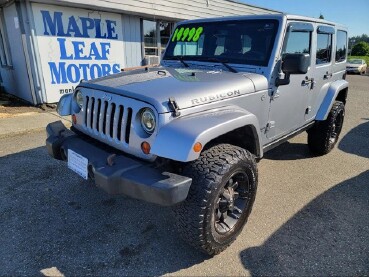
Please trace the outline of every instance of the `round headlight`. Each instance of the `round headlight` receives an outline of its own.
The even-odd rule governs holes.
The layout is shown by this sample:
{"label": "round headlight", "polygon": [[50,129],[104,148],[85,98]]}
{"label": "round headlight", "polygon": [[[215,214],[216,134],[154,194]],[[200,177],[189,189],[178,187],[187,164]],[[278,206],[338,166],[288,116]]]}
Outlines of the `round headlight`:
{"label": "round headlight", "polygon": [[77,104],[78,104],[81,109],[83,105],[83,95],[81,91],[79,89],[75,94],[75,100]]}
{"label": "round headlight", "polygon": [[154,132],[156,125],[156,121],[154,112],[151,109],[147,108],[146,108],[142,111],[141,116],[141,124],[145,132],[149,133],[147,134],[151,134]]}

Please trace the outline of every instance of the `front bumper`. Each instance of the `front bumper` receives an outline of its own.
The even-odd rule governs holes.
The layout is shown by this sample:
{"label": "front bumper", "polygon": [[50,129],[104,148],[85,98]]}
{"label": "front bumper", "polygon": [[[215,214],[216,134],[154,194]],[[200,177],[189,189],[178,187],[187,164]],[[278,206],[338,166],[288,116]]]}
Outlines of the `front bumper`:
{"label": "front bumper", "polygon": [[[100,147],[91,142],[86,141],[80,136],[65,127],[61,121],[57,121],[48,125],[46,129],[47,134],[46,145],[49,154],[56,159],[67,160],[68,148],[88,159],[88,168],[89,176],[94,179],[96,185],[110,194],[124,194],[130,197],[161,205],[170,206],[178,203],[186,199],[192,180],[191,178],[167,172],[163,172],[153,167],[152,164],[127,157],[120,152],[113,149],[106,150],[104,147]],[[107,161],[112,154],[116,155],[113,160],[113,164],[109,165]]]}
{"label": "front bumper", "polygon": [[357,68],[346,68],[346,71],[349,73],[360,73],[361,71],[361,69]]}

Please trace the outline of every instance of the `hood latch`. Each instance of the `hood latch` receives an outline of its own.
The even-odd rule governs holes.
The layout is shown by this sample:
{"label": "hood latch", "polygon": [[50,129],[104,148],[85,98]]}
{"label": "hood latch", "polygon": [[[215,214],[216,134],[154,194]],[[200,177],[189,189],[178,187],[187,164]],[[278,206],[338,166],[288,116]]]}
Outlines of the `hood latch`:
{"label": "hood latch", "polygon": [[172,114],[175,118],[176,117],[180,116],[181,113],[179,112],[179,108],[177,103],[175,99],[175,98],[170,97],[168,103],[169,108],[172,110]]}

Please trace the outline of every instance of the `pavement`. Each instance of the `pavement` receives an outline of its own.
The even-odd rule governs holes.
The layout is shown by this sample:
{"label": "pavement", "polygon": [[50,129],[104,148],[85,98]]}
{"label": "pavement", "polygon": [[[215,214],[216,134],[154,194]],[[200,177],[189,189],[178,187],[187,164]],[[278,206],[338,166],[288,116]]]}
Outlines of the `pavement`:
{"label": "pavement", "polygon": [[0,93],[0,138],[9,137],[16,135],[21,134],[44,130],[47,124],[59,120],[61,120],[65,125],[70,126],[71,122],[69,117],[62,117],[54,110],[56,109],[46,105],[39,107],[31,106],[29,103],[25,102],[18,98],[9,94]]}
{"label": "pavement", "polygon": [[9,137],[20,134],[28,133],[38,131],[45,130],[45,126],[49,123],[60,120],[65,124],[70,126],[71,122],[69,117],[62,117],[58,115],[55,111],[41,111],[36,112],[23,112],[15,114],[9,115],[4,118],[0,118],[0,138]]}
{"label": "pavement", "polygon": [[[20,133],[18,127],[0,139],[0,276],[18,275],[142,276],[152,275],[189,276],[216,276],[263,275],[270,276],[323,275],[348,276],[369,275],[369,94],[369,76],[349,75],[350,88],[343,131],[337,146],[330,154],[320,157],[314,157],[309,153],[306,143],[306,133],[302,134],[266,154],[259,164],[259,186],[254,207],[247,225],[234,244],[225,251],[212,258],[194,250],[181,240],[175,230],[170,208],[161,207],[122,196],[112,197],[97,189],[91,181],[85,181],[67,169],[66,164],[49,157],[44,146],[45,140],[44,130],[38,127],[25,133]],[[53,115],[36,116],[24,126],[39,126],[57,118]],[[20,116],[13,118],[13,124],[26,119]],[[4,121],[0,118],[0,131],[4,128]]]}

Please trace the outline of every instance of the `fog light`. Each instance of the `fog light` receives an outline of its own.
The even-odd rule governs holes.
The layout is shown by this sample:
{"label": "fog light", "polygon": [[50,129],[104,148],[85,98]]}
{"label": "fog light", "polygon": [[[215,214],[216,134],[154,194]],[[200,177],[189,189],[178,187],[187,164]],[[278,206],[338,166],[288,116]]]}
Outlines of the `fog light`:
{"label": "fog light", "polygon": [[151,149],[151,147],[149,143],[145,141],[143,143],[142,141],[141,148],[144,154],[149,154]]}

